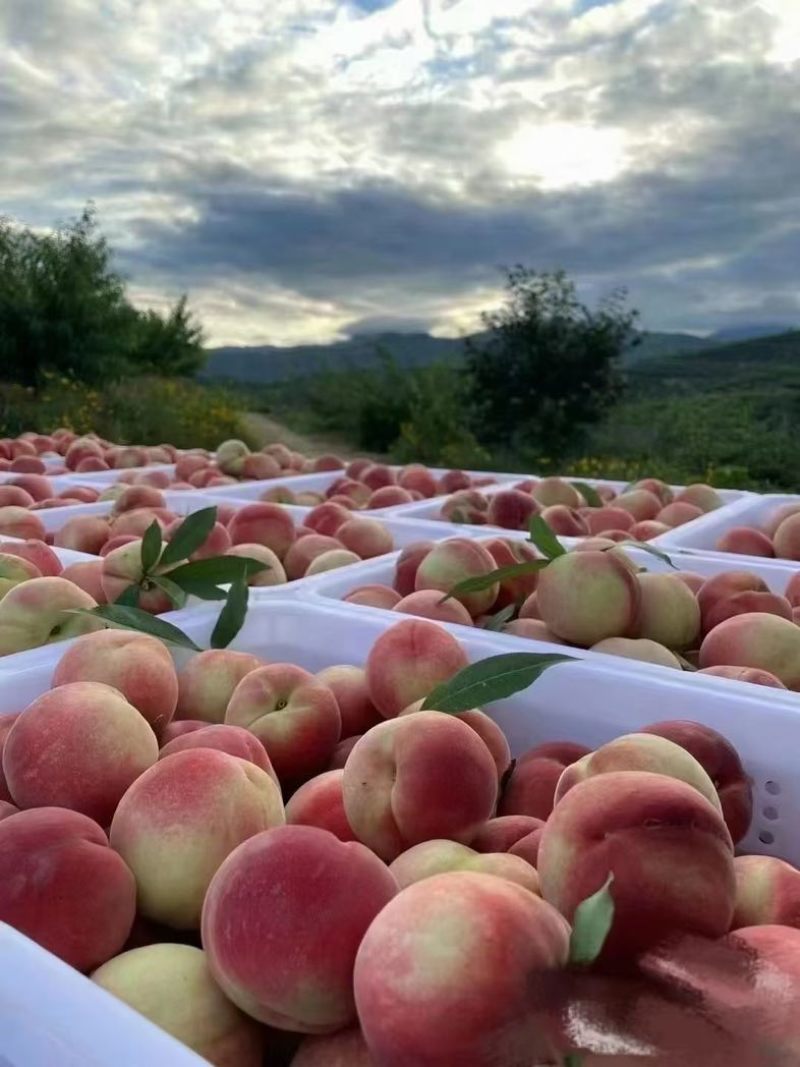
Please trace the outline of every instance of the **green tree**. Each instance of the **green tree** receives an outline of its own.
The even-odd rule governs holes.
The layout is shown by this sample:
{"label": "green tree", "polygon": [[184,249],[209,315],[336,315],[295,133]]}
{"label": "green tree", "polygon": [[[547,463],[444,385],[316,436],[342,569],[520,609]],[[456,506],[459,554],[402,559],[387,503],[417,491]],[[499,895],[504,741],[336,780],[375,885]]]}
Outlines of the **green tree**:
{"label": "green tree", "polygon": [[588,426],[597,421],[622,392],[621,355],[635,341],[637,313],[626,308],[626,293],[617,291],[592,311],[579,302],[574,284],[563,271],[543,274],[518,265],[507,272],[506,301],[502,308],[483,316],[487,334],[481,342],[467,342],[466,359],[473,427],[481,443],[539,450],[540,455],[561,455],[579,446]]}

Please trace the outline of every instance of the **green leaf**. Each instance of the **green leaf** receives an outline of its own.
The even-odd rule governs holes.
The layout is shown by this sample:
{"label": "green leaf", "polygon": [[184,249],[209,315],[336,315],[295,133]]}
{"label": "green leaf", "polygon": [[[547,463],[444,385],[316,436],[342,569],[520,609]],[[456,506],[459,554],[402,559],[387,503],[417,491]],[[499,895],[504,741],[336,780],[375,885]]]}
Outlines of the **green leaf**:
{"label": "green leaf", "polygon": [[570,945],[569,960],[570,964],[587,965],[593,963],[599,956],[612,926],[614,915],[614,902],[611,892],[614,876],[611,872],[602,888],[579,904],[574,915]]}
{"label": "green leaf", "polygon": [[162,535],[161,528],[158,522],[154,520],[145,532],[142,539],[141,556],[142,570],[145,575],[149,575],[159,561],[162,545]]}
{"label": "green leaf", "polygon": [[517,611],[518,605],[513,603],[503,608],[488,619],[483,628],[490,631],[500,632],[508,622],[512,620]]}
{"label": "green leaf", "polygon": [[121,606],[117,603],[112,605],[102,605],[90,610],[78,609],[71,609],[69,613],[92,616],[108,624],[112,627],[137,631],[156,637],[165,642],[196,651],[200,651],[199,647],[179,628],[166,621],[138,608]]}
{"label": "green leaf", "polygon": [[215,649],[227,647],[240,631],[246,616],[249,592],[246,578],[243,573],[230,585],[225,604],[222,609],[211,636],[210,646]]}
{"label": "green leaf", "polygon": [[538,514],[531,517],[529,529],[529,539],[549,562],[550,561],[566,553],[566,549],[560,543],[550,527]]}
{"label": "green leaf", "polygon": [[604,506],[604,502],[595,488],[585,482],[577,481],[572,481],[572,486],[578,490],[584,498],[588,506],[599,508]]}
{"label": "green leaf", "polygon": [[[681,569],[674,564],[669,555],[647,543],[634,540],[618,542],[614,547],[633,547],[644,551],[668,564],[673,569],[677,570]],[[610,551],[610,548],[606,548],[602,551]]]}
{"label": "green leaf", "polygon": [[168,596],[175,608],[181,608],[185,605],[187,598],[185,591],[172,581],[164,576],[149,576],[148,582],[160,589]]}
{"label": "green leaf", "polygon": [[243,574],[247,578],[268,568],[267,564],[249,557],[229,556],[220,556],[183,564],[168,572],[169,578],[187,592],[203,597],[202,590],[233,582]]}
{"label": "green leaf", "polygon": [[514,564],[499,568],[489,573],[464,580],[456,585],[441,599],[440,603],[461,595],[485,590],[502,581],[527,575],[534,573],[546,567],[549,561],[544,560],[533,560],[519,564]]}
{"label": "green leaf", "polygon": [[448,713],[457,713],[503,699],[529,687],[546,669],[561,662],[573,660],[577,657],[560,654],[524,653],[511,653],[486,658],[464,668],[448,681],[437,686],[424,701],[423,710],[436,710]]}
{"label": "green leaf", "polygon": [[204,543],[216,522],[217,508],[213,506],[195,512],[187,516],[175,532],[162,554],[160,562],[162,566],[180,562],[188,558]]}
{"label": "green leaf", "polygon": [[134,583],[127,587],[120,595],[114,603],[122,607],[137,608],[141,589],[139,584]]}

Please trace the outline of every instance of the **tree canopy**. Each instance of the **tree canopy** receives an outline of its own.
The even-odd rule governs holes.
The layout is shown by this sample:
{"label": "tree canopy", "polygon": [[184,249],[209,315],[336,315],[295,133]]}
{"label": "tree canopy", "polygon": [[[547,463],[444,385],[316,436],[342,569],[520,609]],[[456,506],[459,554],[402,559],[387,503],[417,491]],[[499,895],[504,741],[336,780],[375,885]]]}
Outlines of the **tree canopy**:
{"label": "tree canopy", "polygon": [[111,266],[111,249],[99,231],[94,210],[88,206],[76,220],[45,233],[15,226],[10,219],[0,217],[0,378],[37,387],[50,372],[88,383],[106,382],[131,374],[191,375],[203,365],[202,333],[188,309],[185,295],[164,317],[153,310],[139,311],[127,298],[123,279]]}

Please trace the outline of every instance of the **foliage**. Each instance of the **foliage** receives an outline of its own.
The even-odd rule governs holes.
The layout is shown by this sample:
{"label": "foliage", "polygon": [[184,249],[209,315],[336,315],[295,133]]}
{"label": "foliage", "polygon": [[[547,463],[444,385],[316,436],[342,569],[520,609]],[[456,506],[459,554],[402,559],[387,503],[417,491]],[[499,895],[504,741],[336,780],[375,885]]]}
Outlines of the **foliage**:
{"label": "foliage", "polygon": [[507,301],[500,310],[483,315],[488,336],[483,343],[468,343],[466,360],[475,432],[483,443],[506,443],[560,452],[573,446],[587,426],[597,421],[622,392],[621,357],[635,336],[636,313],[626,309],[624,292],[616,292],[592,311],[578,301],[575,286],[563,271],[541,274],[518,265],[507,273]]}
{"label": "foliage", "polygon": [[204,361],[199,327],[193,322],[183,297],[164,319],[153,311],[140,312],[127,300],[122,277],[111,268],[112,251],[98,230],[94,210],[87,207],[78,219],[47,234],[16,226],[8,219],[0,218],[0,364],[4,379],[38,387],[49,373],[88,383],[109,382],[130,374],[157,372],[171,374],[194,373]]}

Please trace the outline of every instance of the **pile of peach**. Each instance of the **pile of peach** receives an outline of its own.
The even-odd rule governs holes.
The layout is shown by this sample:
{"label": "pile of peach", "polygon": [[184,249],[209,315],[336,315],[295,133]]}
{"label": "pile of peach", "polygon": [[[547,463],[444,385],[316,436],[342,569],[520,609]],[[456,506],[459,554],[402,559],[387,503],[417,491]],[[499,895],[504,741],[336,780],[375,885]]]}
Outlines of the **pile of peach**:
{"label": "pile of peach", "polygon": [[80,437],[71,431],[63,428],[48,436],[31,432],[24,433],[15,439],[0,439],[0,471],[6,470],[23,473],[44,474],[48,467],[39,457],[43,455],[59,455],[63,457],[63,466],[49,469],[51,474],[73,472],[83,473],[87,472],[140,467],[150,464],[169,464],[174,462],[179,451],[169,443],[156,446],[129,446],[117,445],[92,434]]}
{"label": "pile of peach", "polygon": [[779,506],[762,527],[736,526],[725,532],[717,541],[715,547],[718,551],[755,556],[800,561],[800,502]]}
{"label": "pile of peach", "polygon": [[[736,989],[759,1056],[800,1054],[800,872],[781,859],[734,854],[752,822],[751,786],[739,756],[724,737],[697,722],[660,722],[591,750],[570,740],[540,744],[513,760],[501,729],[480,709],[453,715],[419,708],[426,695],[468,663],[456,638],[429,621],[408,619],[381,635],[364,667],[337,664],[315,674],[289,663],[270,663],[243,652],[211,651],[195,655],[178,674],[164,646],[151,637],[113,630],[87,635],[66,651],[54,674],[53,687],[0,726],[0,916],[219,1067],[418,1067],[519,1067],[558,1062],[587,1045],[575,983],[593,981],[592,1015],[610,1020],[602,1038],[643,1045],[689,1039],[697,1052],[710,1030],[717,1050],[734,1040],[731,1063],[755,1065],[717,1019]],[[581,902],[602,888],[610,874],[614,911],[610,931],[591,970],[570,965],[571,925]],[[683,996],[670,1004],[675,1024],[659,1035],[651,982],[679,974]],[[621,981],[626,1010],[616,1018],[610,992]],[[698,944],[712,952],[696,975]],[[729,971],[709,968],[733,957],[740,966]]]}
{"label": "pile of peach", "polygon": [[800,573],[792,576],[782,595],[772,592],[762,578],[748,571],[728,571],[709,578],[690,572],[654,573],[639,569],[621,547],[595,537],[530,574],[499,580],[477,591],[454,591],[460,582],[488,576],[500,568],[538,559],[532,544],[497,538],[481,541],[455,537],[438,543],[418,542],[403,549],[396,563],[393,586],[375,584],[356,587],[343,598],[346,602],[385,609],[450,623],[484,626],[502,609],[518,608],[503,625],[504,632],[541,641],[575,646],[674,668],[699,665],[702,673],[800,690]]}
{"label": "pile of peach", "polygon": [[721,506],[722,502],[715,489],[703,484],[689,485],[676,496],[667,484],[657,479],[643,479],[619,494],[609,486],[597,486],[596,493],[604,505],[591,507],[576,485],[560,477],[548,477],[540,480],[528,479],[488,497],[474,490],[457,492],[443,504],[440,517],[452,522],[495,526],[515,530],[526,530],[533,515],[540,515],[557,535],[575,537],[599,535],[618,541],[627,540],[647,541]]}

